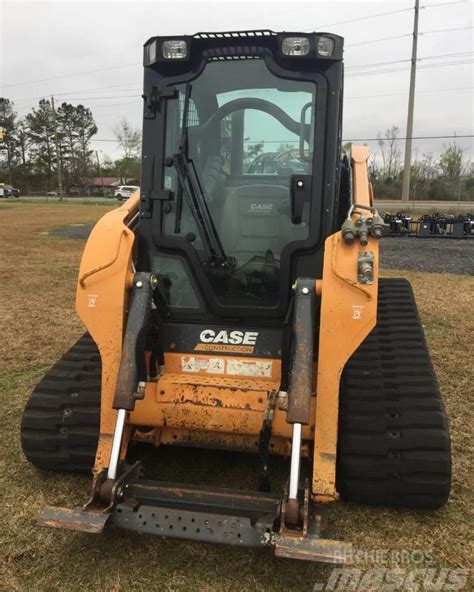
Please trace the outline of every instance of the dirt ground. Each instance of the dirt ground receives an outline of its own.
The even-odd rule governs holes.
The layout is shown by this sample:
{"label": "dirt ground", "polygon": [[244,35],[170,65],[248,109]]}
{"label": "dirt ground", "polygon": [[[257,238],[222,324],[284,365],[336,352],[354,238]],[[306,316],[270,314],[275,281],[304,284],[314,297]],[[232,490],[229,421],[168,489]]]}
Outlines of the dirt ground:
{"label": "dirt ground", "polygon": [[[0,261],[0,315],[3,336],[0,342],[1,455],[3,506],[2,511],[0,581],[5,591],[161,591],[287,591],[310,592],[330,575],[332,566],[274,558],[269,550],[247,550],[203,545],[117,531],[98,536],[37,528],[35,520],[45,504],[75,506],[89,495],[89,478],[38,471],[22,455],[19,437],[20,416],[29,393],[44,372],[79,336],[83,328],[74,313],[75,283],[83,242],[48,234],[49,229],[70,224],[90,224],[106,211],[108,206],[86,206],[71,204],[0,204],[0,209],[0,238],[2,247]],[[385,275],[407,277],[413,285],[450,420],[453,443],[453,487],[448,505],[437,513],[362,507],[354,504],[335,503],[326,509],[327,529],[333,537],[353,542],[358,567],[409,569],[431,567],[470,568],[473,555],[472,409],[473,305],[474,278],[459,268],[447,269],[464,275],[428,273],[425,265],[422,272],[386,270]],[[248,481],[253,462],[246,456],[169,449],[147,454],[151,457],[159,455],[166,478],[241,486]],[[402,591],[423,590],[412,585]]]}

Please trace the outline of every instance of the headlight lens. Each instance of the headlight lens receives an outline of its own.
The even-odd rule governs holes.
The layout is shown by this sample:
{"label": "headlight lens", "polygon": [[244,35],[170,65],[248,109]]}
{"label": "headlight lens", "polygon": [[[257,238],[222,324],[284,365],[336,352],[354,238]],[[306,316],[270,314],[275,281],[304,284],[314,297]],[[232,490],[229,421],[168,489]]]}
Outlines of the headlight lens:
{"label": "headlight lens", "polygon": [[187,56],[187,46],[186,41],[182,40],[168,40],[163,42],[162,47],[162,51],[164,59],[185,59]]}
{"label": "headlight lens", "polygon": [[331,56],[333,53],[335,44],[334,39],[327,37],[320,37],[318,41],[317,51],[320,56],[327,57]]}
{"label": "headlight lens", "polygon": [[282,50],[283,54],[290,56],[304,56],[308,54],[310,46],[308,38],[302,37],[288,37],[283,39],[282,44]]}
{"label": "headlight lens", "polygon": [[157,44],[156,40],[150,43],[146,48],[146,59],[148,64],[152,64],[156,62],[157,54]]}

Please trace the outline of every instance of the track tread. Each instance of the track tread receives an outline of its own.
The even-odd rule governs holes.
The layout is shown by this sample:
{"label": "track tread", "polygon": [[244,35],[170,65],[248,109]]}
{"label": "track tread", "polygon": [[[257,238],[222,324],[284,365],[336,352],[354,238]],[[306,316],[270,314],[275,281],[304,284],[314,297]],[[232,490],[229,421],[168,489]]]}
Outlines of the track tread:
{"label": "track tread", "polygon": [[89,334],[85,333],[78,340],[45,375],[32,392],[24,410],[21,426],[21,440],[23,451],[28,460],[38,468],[63,472],[88,473],[93,467],[99,432],[101,376],[101,361],[97,347]]}
{"label": "track tread", "polygon": [[449,496],[451,477],[451,456],[448,423],[411,287],[408,280],[386,278],[379,280],[379,293],[377,325],[348,362],[343,372],[341,384],[337,479],[337,488],[344,500],[373,505],[402,506],[424,508],[437,508],[445,504]]}

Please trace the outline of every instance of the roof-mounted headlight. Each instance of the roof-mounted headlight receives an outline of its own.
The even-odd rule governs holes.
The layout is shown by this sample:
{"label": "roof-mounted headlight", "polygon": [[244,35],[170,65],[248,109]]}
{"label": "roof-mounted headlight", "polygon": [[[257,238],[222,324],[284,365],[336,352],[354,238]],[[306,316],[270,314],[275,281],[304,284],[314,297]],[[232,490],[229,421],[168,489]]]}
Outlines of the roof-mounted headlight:
{"label": "roof-mounted headlight", "polygon": [[186,41],[182,40],[167,40],[162,42],[162,54],[165,59],[185,59],[188,53]]}
{"label": "roof-mounted headlight", "polygon": [[333,55],[335,44],[334,39],[329,37],[322,36],[318,38],[317,51],[318,55],[325,57],[329,57]]}
{"label": "roof-mounted headlight", "polygon": [[285,37],[282,42],[282,54],[289,56],[305,56],[309,54],[310,46],[309,39],[305,37]]}
{"label": "roof-mounted headlight", "polygon": [[145,56],[146,64],[152,64],[156,62],[157,58],[157,42],[158,41],[154,40],[152,42],[145,46]]}

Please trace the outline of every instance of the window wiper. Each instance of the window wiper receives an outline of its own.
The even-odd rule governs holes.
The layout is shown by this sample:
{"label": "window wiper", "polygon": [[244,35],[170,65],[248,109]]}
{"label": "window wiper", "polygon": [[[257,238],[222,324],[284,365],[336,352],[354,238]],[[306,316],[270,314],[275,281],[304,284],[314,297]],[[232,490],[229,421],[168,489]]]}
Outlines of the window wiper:
{"label": "window wiper", "polygon": [[189,104],[191,92],[191,84],[187,83],[184,101],[182,125],[182,132],[178,152],[165,160],[165,166],[174,166],[179,184],[177,196],[175,222],[175,233],[179,233],[181,229],[182,201],[184,196],[200,231],[204,244],[209,256],[209,263],[213,267],[227,268],[233,266],[233,260],[227,257],[210,213],[193,160],[188,157],[188,122]]}

